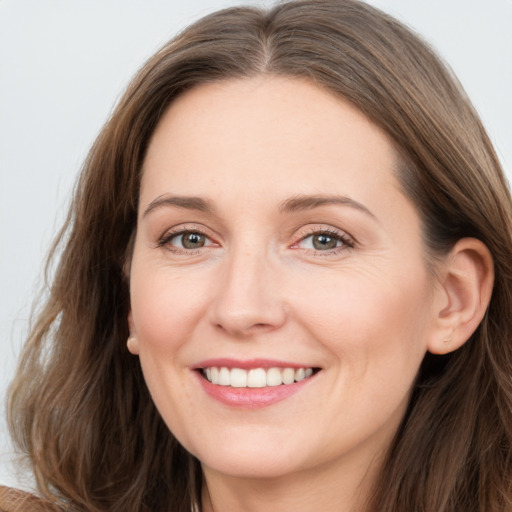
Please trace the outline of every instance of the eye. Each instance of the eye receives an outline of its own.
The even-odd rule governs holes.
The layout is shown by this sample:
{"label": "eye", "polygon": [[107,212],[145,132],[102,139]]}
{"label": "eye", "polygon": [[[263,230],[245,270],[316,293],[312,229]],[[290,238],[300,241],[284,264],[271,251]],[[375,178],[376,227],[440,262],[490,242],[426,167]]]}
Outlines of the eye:
{"label": "eye", "polygon": [[196,232],[187,232],[173,236],[170,241],[171,245],[182,248],[187,249],[195,249],[203,247],[206,245],[207,238],[204,234]]}
{"label": "eye", "polygon": [[353,247],[353,243],[344,235],[338,232],[326,230],[322,230],[320,231],[315,231],[301,239],[295,246],[296,248],[321,252],[335,252],[347,248]]}
{"label": "eye", "polygon": [[208,236],[197,230],[179,230],[181,231],[166,234],[159,242],[158,246],[166,246],[171,250],[187,252],[210,246],[214,244]]}

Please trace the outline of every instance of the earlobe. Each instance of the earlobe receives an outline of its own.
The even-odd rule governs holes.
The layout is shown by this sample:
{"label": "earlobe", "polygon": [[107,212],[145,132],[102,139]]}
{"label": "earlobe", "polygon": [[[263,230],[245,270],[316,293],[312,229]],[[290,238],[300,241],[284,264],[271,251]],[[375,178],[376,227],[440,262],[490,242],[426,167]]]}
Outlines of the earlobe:
{"label": "earlobe", "polygon": [[128,314],[128,322],[129,330],[130,334],[127,340],[127,347],[130,353],[134,355],[139,355],[139,346],[134,324],[133,320],[133,316],[131,310]]}
{"label": "earlobe", "polygon": [[127,340],[127,347],[130,353],[134,355],[139,355],[139,350],[138,341],[136,337],[130,335]]}
{"label": "earlobe", "polygon": [[459,348],[469,339],[480,323],[487,309],[491,297],[494,278],[494,269],[492,257],[485,244],[475,238],[465,238],[458,241],[445,259],[439,273],[439,285],[436,291],[436,327],[427,347],[430,352],[436,354],[446,354]]}

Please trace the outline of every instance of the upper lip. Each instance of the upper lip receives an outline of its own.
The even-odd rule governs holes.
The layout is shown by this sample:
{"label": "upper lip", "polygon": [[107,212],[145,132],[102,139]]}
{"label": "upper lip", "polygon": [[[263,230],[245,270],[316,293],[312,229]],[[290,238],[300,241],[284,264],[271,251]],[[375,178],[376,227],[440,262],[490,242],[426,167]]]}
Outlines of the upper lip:
{"label": "upper lip", "polygon": [[193,365],[191,368],[195,370],[214,367],[238,368],[247,370],[259,368],[296,368],[294,369],[303,368],[314,368],[319,367],[315,365],[278,360],[274,360],[261,358],[246,360],[238,360],[230,358],[214,358],[205,360]]}

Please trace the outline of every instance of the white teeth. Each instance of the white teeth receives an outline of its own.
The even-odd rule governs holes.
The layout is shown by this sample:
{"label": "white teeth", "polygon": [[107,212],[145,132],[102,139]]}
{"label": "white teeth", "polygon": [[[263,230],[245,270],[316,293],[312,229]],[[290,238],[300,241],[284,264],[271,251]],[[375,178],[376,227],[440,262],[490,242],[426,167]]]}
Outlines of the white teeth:
{"label": "white teeth", "polygon": [[247,387],[247,372],[242,369],[236,368],[232,368],[230,372],[230,383],[232,387],[236,387],[240,388],[243,387]]}
{"label": "white teeth", "polygon": [[283,383],[286,384],[291,384],[294,382],[295,370],[292,368],[286,368],[282,370],[282,375]]}
{"label": "white teeth", "polygon": [[283,382],[282,374],[279,368],[271,368],[267,370],[266,375],[266,382],[267,386],[278,386],[282,384]]}
{"label": "white teeth", "polygon": [[299,382],[305,378],[305,370],[304,368],[300,368],[295,371],[295,381]]}
{"label": "white teeth", "polygon": [[225,367],[221,367],[219,371],[219,380],[218,385],[229,386],[230,384],[230,372],[228,368]]}
{"label": "white teeth", "polygon": [[249,370],[247,380],[247,387],[256,388],[266,387],[266,373],[264,369],[259,368],[255,369]]}
{"label": "white teeth", "polygon": [[228,386],[239,388],[260,388],[270,386],[288,385],[295,382],[299,382],[313,375],[313,368],[282,368],[274,367],[266,369],[260,368],[246,370],[238,368],[216,367],[203,368],[203,374],[207,380],[217,385]]}

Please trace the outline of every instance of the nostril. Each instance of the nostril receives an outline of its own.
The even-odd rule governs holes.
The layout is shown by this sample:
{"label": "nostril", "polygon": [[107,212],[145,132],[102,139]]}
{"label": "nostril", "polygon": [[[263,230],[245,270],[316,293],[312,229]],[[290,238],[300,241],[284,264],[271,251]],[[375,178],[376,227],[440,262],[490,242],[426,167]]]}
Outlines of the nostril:
{"label": "nostril", "polygon": [[226,326],[220,323],[215,324],[216,329],[226,332],[231,332],[235,333],[244,334],[250,333],[254,331],[260,331],[270,329],[272,329],[272,325],[265,323],[259,323],[244,325],[236,325]]}

